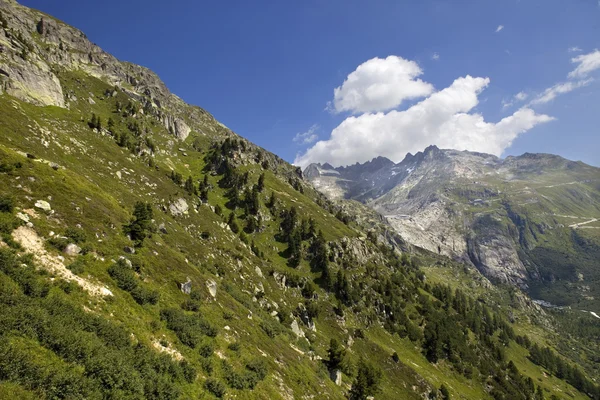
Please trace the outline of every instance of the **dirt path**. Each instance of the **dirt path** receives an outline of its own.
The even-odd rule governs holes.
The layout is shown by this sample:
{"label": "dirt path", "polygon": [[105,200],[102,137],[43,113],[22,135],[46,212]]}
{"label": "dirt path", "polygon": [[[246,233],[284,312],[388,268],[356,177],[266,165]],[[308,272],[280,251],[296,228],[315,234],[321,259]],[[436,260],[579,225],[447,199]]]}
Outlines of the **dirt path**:
{"label": "dirt path", "polygon": [[580,226],[584,225],[598,221],[598,219],[597,218],[593,218],[587,221],[570,225],[568,226],[571,228],[577,229]]}
{"label": "dirt path", "polygon": [[91,282],[83,278],[76,275],[66,267],[62,261],[56,256],[50,254],[45,250],[43,241],[31,227],[21,226],[12,232],[13,239],[19,243],[26,251],[32,253],[36,262],[39,266],[60,277],[65,280],[74,282],[94,296],[113,296],[112,292],[107,288]]}

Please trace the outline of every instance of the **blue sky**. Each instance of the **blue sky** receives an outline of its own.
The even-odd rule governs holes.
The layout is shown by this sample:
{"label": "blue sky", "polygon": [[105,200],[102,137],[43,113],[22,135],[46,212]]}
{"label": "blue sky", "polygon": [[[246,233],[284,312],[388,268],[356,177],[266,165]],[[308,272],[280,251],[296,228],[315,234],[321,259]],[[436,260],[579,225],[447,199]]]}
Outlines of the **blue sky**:
{"label": "blue sky", "polygon": [[[528,152],[548,152],[600,166],[599,106],[600,102],[600,65],[597,70],[595,49],[600,47],[600,4],[598,0],[416,1],[242,1],[220,2],[130,0],[126,1],[21,0],[22,4],[42,10],[84,31],[91,40],[119,58],[143,65],[157,72],[171,90],[188,102],[203,107],[232,130],[292,162],[332,161],[336,165],[364,161],[381,152],[398,162],[407,151],[415,152],[431,142],[446,147],[460,147],[506,155]],[[323,144],[304,143],[316,135]],[[551,101],[544,93],[557,94]],[[575,63],[572,58],[590,56]],[[341,89],[334,100],[334,88]]]}

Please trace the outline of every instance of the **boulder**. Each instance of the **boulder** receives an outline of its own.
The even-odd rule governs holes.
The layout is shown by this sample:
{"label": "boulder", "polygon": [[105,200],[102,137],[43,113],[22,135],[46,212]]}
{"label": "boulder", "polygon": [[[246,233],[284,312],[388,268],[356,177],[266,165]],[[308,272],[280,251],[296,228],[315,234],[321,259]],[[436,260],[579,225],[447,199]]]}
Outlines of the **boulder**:
{"label": "boulder", "polygon": [[302,337],[306,337],[304,333],[299,326],[298,322],[295,319],[291,324],[290,326],[293,332],[298,338]]}
{"label": "boulder", "polygon": [[180,284],[180,289],[184,294],[188,294],[188,296],[191,292],[192,287],[192,283],[189,277],[188,277],[186,282]]}
{"label": "boulder", "polygon": [[158,227],[158,229],[161,233],[165,234],[169,233],[168,232],[164,223],[161,223]]}
{"label": "boulder", "polygon": [[170,203],[169,209],[171,213],[173,216],[177,216],[185,214],[188,214],[188,211],[189,207],[187,201],[183,198],[179,198],[171,204]]}
{"label": "boulder", "polygon": [[338,386],[341,386],[342,384],[342,374],[341,370],[337,369],[330,371],[330,377],[333,382]]}
{"label": "boulder", "polygon": [[124,246],[124,251],[129,254],[135,254],[135,249],[132,247],[126,246],[125,248]]}
{"label": "boulder", "polygon": [[206,282],[206,286],[209,291],[210,295],[214,298],[216,298],[217,290],[217,283],[213,280],[209,280]]}
{"label": "boulder", "polygon": [[42,200],[38,200],[35,204],[34,206],[37,208],[42,210],[48,212],[52,210],[51,205],[46,201]]}
{"label": "boulder", "polygon": [[74,256],[78,255],[81,251],[81,248],[77,245],[73,243],[71,243],[67,245],[63,251],[63,253],[69,256]]}

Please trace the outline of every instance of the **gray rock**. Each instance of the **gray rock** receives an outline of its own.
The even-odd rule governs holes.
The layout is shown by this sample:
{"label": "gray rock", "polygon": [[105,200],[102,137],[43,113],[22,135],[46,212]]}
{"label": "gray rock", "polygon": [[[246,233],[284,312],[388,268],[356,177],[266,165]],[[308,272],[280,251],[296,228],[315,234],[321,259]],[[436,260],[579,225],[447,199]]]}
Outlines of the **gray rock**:
{"label": "gray rock", "polygon": [[43,200],[38,200],[35,204],[34,206],[37,208],[42,210],[48,212],[52,210],[51,206],[47,201]]}
{"label": "gray rock", "polygon": [[188,137],[190,132],[191,132],[191,128],[187,125],[183,119],[170,115],[166,115],[163,120],[165,127],[171,132],[179,139],[183,141]]}
{"label": "gray rock", "polygon": [[209,280],[206,282],[206,286],[209,291],[210,295],[214,298],[216,298],[217,290],[217,283],[213,280]]}
{"label": "gray rock", "polygon": [[125,246],[127,247],[124,247],[124,251],[129,254],[135,254],[135,248],[129,246]]}
{"label": "gray rock", "polygon": [[73,243],[71,243],[67,245],[63,251],[63,253],[69,256],[74,256],[78,255],[81,251],[81,248],[77,245]]}
{"label": "gray rock", "polygon": [[338,386],[341,386],[342,384],[342,374],[341,370],[337,369],[335,370],[330,371],[330,377],[333,382]]}
{"label": "gray rock", "polygon": [[158,228],[159,231],[164,234],[167,234],[168,232],[164,223],[161,223]]}
{"label": "gray rock", "polygon": [[192,287],[192,283],[189,277],[188,277],[186,282],[180,284],[180,289],[184,294],[188,294],[188,296],[191,292]]}
{"label": "gray rock", "polygon": [[291,324],[290,326],[293,332],[298,338],[302,337],[306,337],[304,333],[299,326],[298,322],[295,319]]}
{"label": "gray rock", "polygon": [[183,198],[179,198],[171,204],[170,203],[169,209],[171,213],[173,216],[177,216],[185,214],[188,214],[188,211],[189,207],[187,201]]}

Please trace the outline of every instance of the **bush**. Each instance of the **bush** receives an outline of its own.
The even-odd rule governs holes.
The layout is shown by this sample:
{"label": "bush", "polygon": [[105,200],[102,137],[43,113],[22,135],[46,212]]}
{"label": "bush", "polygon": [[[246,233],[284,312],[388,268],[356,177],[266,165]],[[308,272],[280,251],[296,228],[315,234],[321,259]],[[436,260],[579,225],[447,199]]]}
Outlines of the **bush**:
{"label": "bush", "polygon": [[131,291],[131,295],[138,304],[142,305],[146,304],[150,304],[154,305],[158,303],[160,296],[159,292],[140,285],[139,285]]}
{"label": "bush", "polygon": [[268,370],[268,366],[265,360],[261,358],[255,358],[247,363],[246,366],[247,369],[255,374],[259,381],[263,380],[267,376]]}
{"label": "bush", "polygon": [[225,395],[226,389],[225,385],[221,382],[213,378],[208,378],[205,383],[205,388],[216,397],[221,398]]}
{"label": "bush", "polygon": [[74,262],[68,265],[67,268],[77,275],[81,275],[85,270],[86,263],[85,262],[82,258],[77,258]]}
{"label": "bush", "polygon": [[110,266],[108,270],[109,275],[114,279],[118,287],[129,292],[133,291],[137,287],[138,283],[135,274],[127,265],[123,259],[121,259],[116,263]]}
{"label": "bush", "polygon": [[200,346],[199,348],[199,352],[200,356],[204,358],[208,358],[212,356],[214,352],[214,346],[213,344],[209,342],[210,343],[205,343]]}
{"label": "bush", "polygon": [[79,244],[85,242],[87,239],[85,232],[81,229],[75,228],[67,228],[65,235],[68,239],[69,238],[75,243]]}
{"label": "bush", "polygon": [[1,196],[0,199],[0,212],[4,212],[11,213],[14,211],[14,200],[12,197],[8,196]]}
{"label": "bush", "polygon": [[63,251],[67,246],[70,242],[69,239],[63,237],[55,236],[48,240],[48,243],[53,247],[60,251]]}
{"label": "bush", "polygon": [[217,334],[217,329],[204,320],[198,315],[187,315],[184,311],[174,308],[170,308],[161,310],[160,315],[162,320],[166,321],[167,324],[167,328],[173,330],[182,343],[190,347],[195,348],[201,340],[202,334],[214,338]]}

